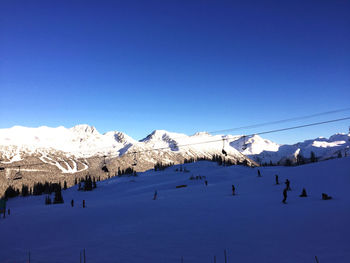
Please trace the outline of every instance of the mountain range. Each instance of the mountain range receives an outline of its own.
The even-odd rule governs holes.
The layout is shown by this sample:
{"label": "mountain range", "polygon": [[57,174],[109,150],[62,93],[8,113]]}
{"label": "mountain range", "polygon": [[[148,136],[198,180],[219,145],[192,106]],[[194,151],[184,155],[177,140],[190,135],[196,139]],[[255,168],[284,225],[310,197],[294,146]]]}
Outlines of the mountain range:
{"label": "mountain range", "polygon": [[[153,168],[156,163],[169,164],[177,164],[192,159],[210,159],[215,155],[223,156],[223,152],[228,153],[224,158],[234,163],[245,163],[249,166],[254,166],[267,164],[280,165],[286,164],[287,160],[291,163],[296,163],[301,155],[306,161],[313,155],[319,160],[323,160],[350,154],[350,134],[336,134],[328,138],[320,137],[291,145],[282,145],[263,138],[258,135],[249,136],[237,135],[214,135],[204,132],[199,132],[191,136],[179,133],[175,133],[162,130],[155,130],[143,139],[138,141],[121,132],[113,131],[101,134],[94,127],[87,125],[78,125],[71,128],[60,127],[52,128],[44,126],[36,128],[31,128],[19,126],[0,130],[0,165],[5,168],[0,174],[0,193],[8,184],[31,183],[37,181],[45,181],[66,180],[68,185],[72,185],[76,176],[84,176],[89,172],[104,178],[112,176],[120,169],[131,167],[136,171],[144,171]],[[12,179],[19,171],[24,179],[14,183]],[[100,169],[104,166],[108,167],[108,174]]]}

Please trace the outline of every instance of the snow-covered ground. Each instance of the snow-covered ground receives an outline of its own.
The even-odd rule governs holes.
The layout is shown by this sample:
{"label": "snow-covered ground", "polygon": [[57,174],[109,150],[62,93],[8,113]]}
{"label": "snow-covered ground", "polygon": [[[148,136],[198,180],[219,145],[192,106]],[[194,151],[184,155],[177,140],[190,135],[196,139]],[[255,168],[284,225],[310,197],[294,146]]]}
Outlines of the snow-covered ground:
{"label": "snow-covered ground", "polygon": [[[113,262],[170,262],[190,262],[197,263],[212,262],[215,254],[218,262],[224,262],[223,250],[228,250],[228,262],[253,262],[304,263],[315,262],[316,255],[320,263],[328,262],[341,263],[350,261],[350,193],[350,157],[294,167],[270,167],[260,168],[263,177],[257,177],[257,168],[236,166],[222,167],[210,162],[201,162],[183,165],[191,172],[175,172],[176,165],[161,172],[150,171],[142,173],[137,177],[114,178],[98,184],[98,188],[91,192],[78,192],[75,187],[62,192],[65,204],[44,206],[44,196],[12,199],[7,202],[12,214],[5,219],[0,218],[0,263],[25,262],[30,250],[32,263],[61,263],[79,262],[80,251],[85,248],[88,263]],[[288,193],[287,204],[281,204],[283,183],[288,178],[291,182],[292,191]],[[207,188],[202,180],[188,180],[191,175],[207,176],[208,184]],[[322,191],[332,196],[334,200],[321,200]],[[306,198],[298,197],[304,186],[310,196]],[[237,196],[231,196],[231,184],[236,186]],[[275,185],[275,174],[279,175],[281,185]],[[158,191],[158,200],[152,200],[155,189]],[[87,208],[82,208],[82,199],[86,199]],[[74,207],[69,206],[71,198],[76,202]],[[183,184],[188,184],[186,188],[174,188]]]}

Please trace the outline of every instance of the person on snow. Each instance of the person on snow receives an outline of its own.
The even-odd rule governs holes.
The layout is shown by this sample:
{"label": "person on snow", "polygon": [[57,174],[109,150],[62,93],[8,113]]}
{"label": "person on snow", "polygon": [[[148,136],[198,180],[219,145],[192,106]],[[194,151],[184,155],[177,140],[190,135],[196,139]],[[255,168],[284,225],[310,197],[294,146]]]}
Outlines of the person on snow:
{"label": "person on snow", "polygon": [[258,177],[261,177],[261,173],[259,169],[258,169],[257,173],[258,171]]}
{"label": "person on snow", "polygon": [[235,195],[235,187],[236,186],[232,185],[232,195]]}
{"label": "person on snow", "polygon": [[279,178],[277,174],[276,173],[275,178],[276,185],[279,185]]}
{"label": "person on snow", "polygon": [[327,195],[326,193],[322,193],[322,200],[328,200],[332,199],[332,197]]}
{"label": "person on snow", "polygon": [[153,200],[156,200],[157,196],[157,190],[155,190],[154,196]]}
{"label": "person on snow", "polygon": [[285,182],[287,191],[291,191],[290,184],[290,182],[287,178]]}
{"label": "person on snow", "polygon": [[306,189],[304,187],[300,196],[301,197],[307,197]]}
{"label": "person on snow", "polygon": [[83,208],[85,208],[85,200],[83,200]]}
{"label": "person on snow", "polygon": [[208,181],[206,179],[205,181],[205,186],[209,185],[208,184]]}
{"label": "person on snow", "polygon": [[287,186],[283,191],[283,197],[284,197],[282,201],[282,203],[286,204],[287,194]]}
{"label": "person on snow", "polygon": [[71,203],[71,207],[74,207],[74,200],[72,198]]}

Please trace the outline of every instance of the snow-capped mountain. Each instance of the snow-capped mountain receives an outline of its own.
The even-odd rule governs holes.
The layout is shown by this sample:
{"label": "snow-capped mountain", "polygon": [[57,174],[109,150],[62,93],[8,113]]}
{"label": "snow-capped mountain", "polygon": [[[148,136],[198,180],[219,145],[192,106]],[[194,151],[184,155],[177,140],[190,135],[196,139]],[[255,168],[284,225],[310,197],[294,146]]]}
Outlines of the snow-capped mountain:
{"label": "snow-capped mountain", "polygon": [[[68,180],[68,184],[72,184],[75,177],[89,173],[105,178],[116,173],[119,168],[124,169],[131,166],[137,171],[143,171],[153,168],[156,163],[170,164],[171,163],[178,164],[190,159],[209,159],[216,155],[223,155],[223,149],[228,155],[224,157],[235,163],[245,162],[249,165],[268,164],[284,164],[288,158],[292,163],[296,161],[298,155],[306,159],[310,158],[312,151],[318,160],[328,159],[340,155],[344,156],[349,154],[350,134],[336,134],[327,139],[322,137],[290,145],[281,145],[256,135],[250,137],[238,135],[214,135],[204,132],[200,132],[190,136],[184,134],[170,132],[163,130],[156,130],[140,141],[135,140],[122,132],[112,131],[101,135],[93,126],[83,125],[78,125],[71,128],[60,127],[54,128],[46,127],[30,128],[17,126],[6,129],[0,129],[0,164],[6,169],[1,172],[0,180],[8,181],[19,171],[31,182],[41,178],[40,180]],[[102,172],[101,167],[107,165],[109,173]],[[0,182],[0,187],[4,184]]]}
{"label": "snow-capped mountain", "polygon": [[163,130],[156,130],[138,142],[124,133],[116,131],[111,131],[101,135],[93,126],[85,125],[78,125],[71,128],[60,127],[52,128],[46,126],[35,128],[16,126],[6,129],[0,129],[0,148],[1,160],[3,164],[15,163],[21,161],[27,156],[42,156],[46,158],[50,155],[58,155],[70,158],[80,159],[106,156],[110,158],[121,157],[127,153],[131,156],[132,151],[155,160],[152,162],[163,161],[152,156],[156,155],[160,156],[165,153],[172,153],[179,154],[186,158],[210,157],[214,154],[221,154],[223,149],[232,157],[240,158],[244,155],[260,163],[280,163],[289,158],[292,162],[299,153],[305,158],[309,158],[312,151],[318,159],[327,159],[339,154],[345,155],[350,145],[350,134],[335,134],[328,139],[321,137],[291,145],[281,145],[256,135],[250,137],[237,135],[214,135],[204,132],[199,132],[191,136],[179,133],[170,132]]}
{"label": "snow-capped mountain", "polygon": [[[104,178],[115,175],[119,168],[124,169],[132,166],[137,171],[144,171],[153,168],[156,163],[169,164],[179,164],[191,159],[210,159],[215,155],[222,155],[223,148],[227,154],[226,159],[234,163],[244,163],[255,166],[257,164],[229,144],[229,141],[240,137],[218,135],[214,136],[207,133],[198,133],[192,136],[179,133],[174,133],[163,130],[156,130],[140,141],[136,141],[122,132],[114,131],[101,134],[93,127],[86,125],[79,125],[72,128],[59,127],[55,128],[46,127],[30,128],[17,126],[7,129],[0,129],[0,163],[5,169],[0,172],[0,193],[6,182],[16,183],[12,180],[19,171],[24,177],[18,184],[22,182],[31,184],[39,179],[43,181],[47,180],[56,181],[66,180],[68,185],[72,185],[76,176],[84,176],[88,173]],[[108,173],[101,170],[105,164],[108,168]]]}
{"label": "snow-capped mountain", "polygon": [[0,148],[2,155],[3,163],[10,163],[22,160],[24,154],[52,154],[56,152],[68,156],[73,156],[77,158],[89,158],[95,156],[119,157],[127,153],[138,152],[149,152],[155,149],[157,153],[161,152],[171,152],[183,154],[195,158],[201,156],[210,157],[214,154],[221,154],[223,147],[229,156],[234,156],[241,158],[245,158],[242,154],[229,144],[224,145],[223,138],[232,140],[237,137],[229,136],[224,137],[220,135],[213,136],[207,133],[198,133],[192,136],[188,136],[180,133],[174,133],[163,130],[156,130],[140,141],[136,141],[127,135],[121,132],[113,131],[101,134],[93,127],[86,125],[79,125],[68,129],[63,127],[51,128],[47,127],[31,128],[16,126],[12,128],[0,130]]}
{"label": "snow-capped mountain", "polygon": [[298,155],[305,159],[310,159],[312,152],[318,160],[323,160],[341,156],[350,155],[350,134],[339,134],[334,135],[329,138],[320,137],[291,145],[280,145],[268,140],[264,139],[257,135],[255,135],[249,138],[241,138],[231,143],[232,146],[250,158],[261,164],[267,163],[280,164],[284,165],[288,158],[292,163],[296,162]]}
{"label": "snow-capped mountain", "polygon": [[[6,154],[6,151],[11,152],[11,149],[18,153],[17,151],[29,153],[60,151],[79,157],[90,157],[96,155],[102,155],[106,154],[119,156],[120,152],[119,151],[131,144],[135,144],[135,140],[123,133],[114,131],[104,134],[100,134],[93,126],[83,125],[78,125],[69,129],[61,126],[56,128],[45,127],[31,128],[17,126],[7,129],[0,129],[0,145],[3,149],[6,146],[7,150],[2,150],[7,158],[11,158],[11,154]],[[16,161],[11,159],[7,161]]]}

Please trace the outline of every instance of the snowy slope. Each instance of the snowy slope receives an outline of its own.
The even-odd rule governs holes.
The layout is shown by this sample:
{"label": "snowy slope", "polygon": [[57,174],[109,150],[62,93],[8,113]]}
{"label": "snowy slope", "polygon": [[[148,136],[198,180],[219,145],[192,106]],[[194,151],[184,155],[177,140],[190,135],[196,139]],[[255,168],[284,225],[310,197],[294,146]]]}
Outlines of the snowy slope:
{"label": "snowy slope", "polygon": [[[184,262],[200,263],[212,262],[215,254],[218,262],[224,262],[223,251],[226,247],[228,254],[228,262],[261,262],[304,263],[315,262],[315,255],[320,262],[344,263],[349,261],[350,227],[350,196],[347,189],[350,184],[350,158],[342,158],[295,167],[261,167],[262,177],[257,177],[257,169],[239,166],[223,167],[209,162],[201,162],[183,165],[191,172],[187,173],[174,172],[176,167],[169,168],[161,172],[148,171],[132,178],[114,178],[98,184],[98,188],[92,192],[78,192],[74,187],[63,192],[65,204],[44,206],[44,196],[11,199],[8,204],[12,214],[5,219],[0,218],[1,240],[1,263],[25,262],[29,250],[31,254],[31,263],[62,263],[79,262],[79,253],[85,247],[88,263],[141,262],[181,262],[182,255]],[[283,185],[274,185],[274,174],[278,174],[282,183],[288,178],[291,182],[292,191],[288,193],[287,205],[281,204]],[[206,176],[209,183],[206,188],[202,180],[188,180],[192,174]],[[321,200],[322,191],[333,196],[333,200],[325,201]],[[310,196],[306,198],[298,197],[304,186]],[[231,184],[236,186],[237,196],[231,196]],[[152,201],[154,190],[158,190],[158,200]],[[75,208],[70,207],[70,199],[75,199]],[[178,189],[174,187],[186,183],[188,187]],[[87,208],[83,209],[81,205],[84,198]]]}

